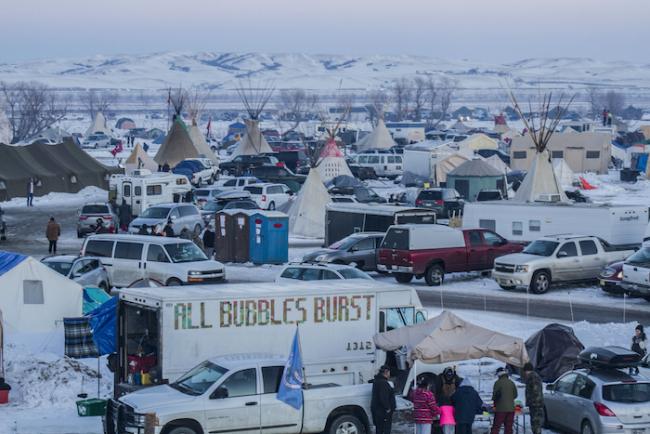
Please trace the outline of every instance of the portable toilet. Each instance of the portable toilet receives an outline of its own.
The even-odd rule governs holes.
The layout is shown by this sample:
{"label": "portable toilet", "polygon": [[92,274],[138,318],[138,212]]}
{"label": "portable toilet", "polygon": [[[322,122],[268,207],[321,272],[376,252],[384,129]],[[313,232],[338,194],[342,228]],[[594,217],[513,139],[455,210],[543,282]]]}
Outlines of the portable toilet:
{"label": "portable toilet", "polygon": [[234,258],[234,248],[233,223],[232,225],[234,210],[224,210],[215,214],[215,255],[217,260],[221,262],[233,262]]}
{"label": "portable toilet", "polygon": [[249,231],[250,261],[256,264],[281,264],[288,261],[288,215],[277,211],[250,210],[249,213]]}
{"label": "portable toilet", "polygon": [[231,224],[230,233],[232,236],[232,254],[233,252],[232,262],[243,263],[250,261],[249,250],[249,229],[250,225],[249,220],[249,213],[245,210],[232,209],[233,213],[231,217]]}

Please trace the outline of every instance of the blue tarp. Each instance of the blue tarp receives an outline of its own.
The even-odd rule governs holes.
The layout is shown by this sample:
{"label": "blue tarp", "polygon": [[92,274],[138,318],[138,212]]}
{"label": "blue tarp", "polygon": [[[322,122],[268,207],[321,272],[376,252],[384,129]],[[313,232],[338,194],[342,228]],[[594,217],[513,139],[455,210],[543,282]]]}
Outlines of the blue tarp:
{"label": "blue tarp", "polygon": [[12,269],[20,263],[27,258],[27,256],[15,253],[3,251],[0,251],[0,276]]}
{"label": "blue tarp", "polygon": [[640,154],[637,156],[635,169],[641,172],[645,172],[646,170],[648,159],[648,154],[643,153],[645,154]]}
{"label": "blue tarp", "polygon": [[116,352],[116,333],[118,297],[116,295],[92,311],[86,316],[90,318],[89,323],[92,331],[93,339],[97,348],[99,355],[103,355]]}
{"label": "blue tarp", "polygon": [[103,290],[104,289],[94,287],[83,288],[83,307],[82,312],[84,316],[88,314],[110,299],[112,297]]}

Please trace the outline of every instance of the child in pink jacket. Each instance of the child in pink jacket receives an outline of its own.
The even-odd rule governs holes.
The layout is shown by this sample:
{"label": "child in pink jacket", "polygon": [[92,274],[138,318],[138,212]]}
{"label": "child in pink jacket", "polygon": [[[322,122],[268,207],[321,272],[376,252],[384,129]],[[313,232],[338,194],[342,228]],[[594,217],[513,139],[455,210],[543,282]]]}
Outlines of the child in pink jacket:
{"label": "child in pink jacket", "polygon": [[434,395],[430,390],[430,386],[428,382],[425,378],[421,378],[418,382],[417,388],[413,392],[411,396],[414,406],[414,419],[416,426],[416,434],[431,434],[433,419],[439,415],[439,410]]}

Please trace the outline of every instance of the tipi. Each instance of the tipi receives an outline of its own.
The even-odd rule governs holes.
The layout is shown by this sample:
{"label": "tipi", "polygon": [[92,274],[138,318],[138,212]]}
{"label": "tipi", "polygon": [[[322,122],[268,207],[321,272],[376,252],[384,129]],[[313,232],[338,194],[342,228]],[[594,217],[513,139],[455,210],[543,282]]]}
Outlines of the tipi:
{"label": "tipi", "polygon": [[107,126],[105,117],[102,112],[98,111],[95,115],[91,124],[87,130],[86,129],[85,136],[87,137],[93,134],[100,133],[110,136],[113,132]]}
{"label": "tipi", "polygon": [[191,125],[188,132],[193,143],[199,154],[206,158],[212,159],[213,163],[218,164],[219,160],[208,144],[204,136],[200,131],[197,120],[199,119],[199,115],[205,104],[205,99],[196,91],[193,96],[189,97],[188,111],[191,119]]}
{"label": "tipi", "polygon": [[563,187],[570,187],[573,183],[574,173],[563,158],[557,158],[553,160],[553,168],[556,176]]}
{"label": "tipi", "polygon": [[272,149],[262,134],[259,127],[259,117],[273,94],[274,88],[267,86],[256,91],[249,85],[247,89],[239,87],[237,91],[249,115],[250,119],[245,119],[246,128],[246,132],[233,153],[233,157],[240,155],[255,155],[265,153],[273,153]]}
{"label": "tipi", "polygon": [[353,176],[348,166],[343,154],[336,143],[336,136],[339,130],[342,120],[347,116],[343,115],[331,128],[326,128],[328,138],[320,153],[316,166],[317,169],[323,182],[327,183],[332,179],[341,175]]}
{"label": "tipi", "polygon": [[179,162],[187,158],[195,158],[200,156],[198,151],[191,138],[187,127],[179,115],[173,122],[171,127],[163,143],[159,149],[154,159],[157,164],[162,165],[166,163],[171,167],[175,166]]}
{"label": "tipi", "polygon": [[377,124],[371,133],[356,143],[357,152],[361,152],[373,149],[389,149],[397,145],[396,143],[388,130],[382,117],[379,117]]}
{"label": "tipi", "polygon": [[289,211],[289,222],[290,234],[310,238],[324,238],[325,234],[325,214],[327,204],[331,202],[330,196],[317,169],[311,168],[309,173],[297,197]]}
{"label": "tipi", "polygon": [[145,169],[149,170],[153,172],[157,171],[158,165],[152,157],[147,154],[139,143],[137,143],[134,148],[130,155],[126,160],[124,164],[126,174],[128,175],[132,174],[134,170],[141,169]]}

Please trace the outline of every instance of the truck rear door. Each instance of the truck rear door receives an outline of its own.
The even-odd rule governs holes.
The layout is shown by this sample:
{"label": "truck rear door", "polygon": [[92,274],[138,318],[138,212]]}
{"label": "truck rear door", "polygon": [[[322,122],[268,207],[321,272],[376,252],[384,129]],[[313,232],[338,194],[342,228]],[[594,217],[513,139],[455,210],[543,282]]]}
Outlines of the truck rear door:
{"label": "truck rear door", "polygon": [[580,248],[582,265],[580,272],[580,279],[593,279],[597,277],[600,272],[607,264],[607,257],[601,246],[597,246],[596,241],[591,239],[586,239],[578,242]]}
{"label": "truck rear door", "polygon": [[490,269],[492,264],[488,265],[489,261],[488,252],[489,247],[484,242],[481,231],[475,230],[464,231],[465,244],[467,253],[467,271],[478,270]]}
{"label": "truck rear door", "polygon": [[261,368],[262,378],[261,411],[261,422],[262,432],[266,434],[289,434],[300,433],[302,426],[302,412],[277,399],[277,393],[284,369],[284,366],[265,366]]}

